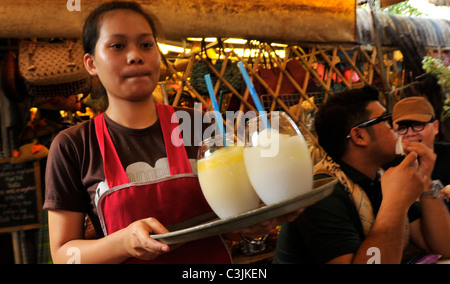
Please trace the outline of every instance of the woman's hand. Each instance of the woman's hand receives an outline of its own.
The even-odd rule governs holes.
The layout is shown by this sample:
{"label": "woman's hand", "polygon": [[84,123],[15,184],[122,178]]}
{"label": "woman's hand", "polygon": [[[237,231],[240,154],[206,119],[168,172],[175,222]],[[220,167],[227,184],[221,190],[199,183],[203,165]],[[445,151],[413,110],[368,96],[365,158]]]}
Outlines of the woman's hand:
{"label": "woman's hand", "polygon": [[164,254],[170,251],[170,247],[169,246],[151,238],[150,235],[153,234],[164,234],[169,232],[159,221],[154,218],[148,218],[146,219],[138,220],[129,225],[125,230],[125,243],[124,241],[125,248],[131,258],[132,257],[137,258],[143,260],[152,260],[159,256],[159,255]]}
{"label": "woman's hand", "polygon": [[[144,260],[150,260],[154,259],[160,255],[170,251],[174,248],[150,238],[150,234],[161,234],[169,232],[163,225],[154,218],[142,219],[131,224],[127,227],[102,238],[89,240],[84,239],[84,229],[85,213],[74,212],[58,210],[49,210],[49,230],[52,258],[54,263],[91,263],[89,264],[100,263],[104,264],[111,263],[121,263],[130,258],[136,258]],[[69,252],[74,250],[78,252],[76,260]]]}

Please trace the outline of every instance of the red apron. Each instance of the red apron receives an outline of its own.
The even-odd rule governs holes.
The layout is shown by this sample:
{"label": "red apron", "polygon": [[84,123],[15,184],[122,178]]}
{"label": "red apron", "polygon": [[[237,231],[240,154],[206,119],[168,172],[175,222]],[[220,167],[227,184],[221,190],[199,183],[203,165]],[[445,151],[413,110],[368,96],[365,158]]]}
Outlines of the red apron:
{"label": "red apron", "polygon": [[[202,214],[211,211],[202,193],[196,173],[193,172],[181,137],[172,137],[173,131],[180,125],[170,122],[175,109],[168,106],[157,104],[157,110],[163,133],[170,172],[170,175],[160,179],[147,182],[130,182],[117,153],[107,129],[103,113],[94,119],[97,137],[103,159],[106,182],[101,190],[97,189],[96,203],[101,224],[105,235],[113,233],[128,226],[133,222],[145,218],[154,217],[166,227]],[[148,263],[230,263],[231,261],[229,253],[221,237],[213,237],[184,244],[171,252],[160,256],[152,261],[144,261]],[[144,263],[137,259],[131,259],[126,262]],[[172,139],[179,139],[178,143],[179,147],[173,145]]]}

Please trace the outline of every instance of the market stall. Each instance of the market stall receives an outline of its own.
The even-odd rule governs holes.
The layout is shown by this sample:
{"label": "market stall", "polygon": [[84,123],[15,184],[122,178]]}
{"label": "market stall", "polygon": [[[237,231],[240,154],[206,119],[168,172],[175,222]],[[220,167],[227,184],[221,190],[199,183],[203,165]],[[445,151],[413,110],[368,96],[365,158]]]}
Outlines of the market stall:
{"label": "market stall", "polygon": [[[207,0],[183,1],[168,0],[157,1],[138,1],[159,19],[161,34],[160,43],[175,45],[182,50],[163,55],[160,85],[155,95],[161,103],[177,106],[193,107],[195,103],[201,103],[204,111],[213,109],[204,75],[211,74],[220,110],[224,116],[227,111],[235,112],[259,111],[236,64],[241,61],[252,79],[265,111],[283,110],[295,122],[307,140],[312,161],[317,163],[323,155],[312,128],[313,115],[320,105],[336,92],[368,85],[376,86],[381,92],[385,104],[390,107],[401,98],[432,89],[428,96],[439,114],[442,110],[443,104],[440,94],[441,89],[433,78],[422,81],[416,79],[425,74],[420,61],[426,55],[443,58],[448,56],[450,45],[450,23],[445,20],[395,16],[381,13],[374,14],[380,30],[375,30],[370,12],[356,9],[355,1],[258,0],[246,1]],[[81,45],[72,39],[79,37],[83,17],[98,1],[89,0],[71,1],[46,1],[30,8],[30,0],[4,0],[0,8],[0,35],[2,39],[3,79],[2,89],[6,96],[2,100],[2,146],[0,158],[9,158],[14,150],[25,144],[38,143],[48,147],[58,131],[94,116],[104,108],[104,102],[87,97],[95,85],[81,68],[83,63],[76,62],[68,69],[78,75],[67,81],[59,81],[46,75],[47,82],[32,79],[27,73],[39,64],[57,65],[53,59],[38,59],[38,52],[52,45],[63,45],[63,49],[73,51]],[[266,253],[258,261],[270,259],[270,249],[263,243],[248,254]],[[28,262],[24,252],[17,261]],[[237,258],[243,263],[251,261],[241,255]],[[238,43],[226,39],[241,38]],[[242,117],[237,115],[237,126]],[[276,237],[276,231],[268,239]],[[12,117],[4,117],[7,112]],[[450,135],[443,130],[443,135]]]}

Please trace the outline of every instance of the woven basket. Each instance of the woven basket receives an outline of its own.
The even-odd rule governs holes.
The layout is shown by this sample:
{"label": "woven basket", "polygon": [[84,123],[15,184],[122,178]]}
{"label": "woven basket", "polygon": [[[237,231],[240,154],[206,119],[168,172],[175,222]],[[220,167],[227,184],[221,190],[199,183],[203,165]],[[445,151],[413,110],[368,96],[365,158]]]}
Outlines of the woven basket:
{"label": "woven basket", "polygon": [[91,83],[89,78],[78,81],[60,84],[50,85],[37,85],[26,82],[25,83],[29,96],[40,97],[48,97],[63,96],[67,97],[68,96],[82,94],[86,96],[90,93],[91,89]]}
{"label": "woven basket", "polygon": [[19,66],[20,72],[24,79],[28,92],[32,96],[48,97],[59,96],[67,96],[79,94],[83,94],[87,95],[90,91],[90,76],[84,67],[83,58],[84,52],[81,43],[76,40],[66,40],[54,42],[31,40],[24,40],[19,43]]}

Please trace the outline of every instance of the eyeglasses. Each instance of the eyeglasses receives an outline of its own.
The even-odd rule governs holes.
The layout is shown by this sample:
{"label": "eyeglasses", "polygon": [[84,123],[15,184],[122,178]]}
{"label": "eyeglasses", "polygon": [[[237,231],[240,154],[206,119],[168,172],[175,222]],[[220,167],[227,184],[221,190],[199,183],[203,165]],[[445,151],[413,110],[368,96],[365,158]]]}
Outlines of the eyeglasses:
{"label": "eyeglasses", "polygon": [[423,131],[428,123],[430,123],[434,120],[433,119],[429,122],[424,122],[412,121],[408,123],[402,122],[398,124],[398,126],[397,133],[400,135],[406,135],[411,127],[412,131],[417,133]]}
{"label": "eyeglasses", "polygon": [[[392,118],[392,114],[388,113],[389,114],[384,114],[381,116],[370,120],[359,124],[351,128],[363,128],[375,125],[376,124],[386,121],[388,122],[390,127],[392,128],[393,124]],[[347,139],[351,138],[350,132],[346,137]]]}

